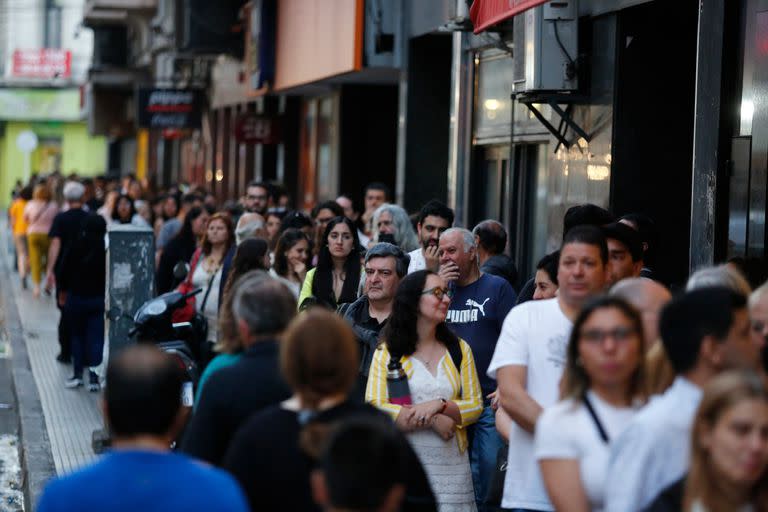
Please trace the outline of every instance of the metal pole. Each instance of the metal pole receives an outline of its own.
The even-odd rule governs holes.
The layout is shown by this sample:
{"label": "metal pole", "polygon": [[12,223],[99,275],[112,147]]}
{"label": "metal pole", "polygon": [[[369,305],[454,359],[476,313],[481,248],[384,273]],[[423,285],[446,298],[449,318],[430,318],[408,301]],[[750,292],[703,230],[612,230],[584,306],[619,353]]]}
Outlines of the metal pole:
{"label": "metal pole", "polygon": [[717,183],[721,85],[721,65],[723,46],[723,34],[724,2],[720,0],[699,0],[694,130],[692,192],[689,267],[690,272],[713,263],[715,246],[716,187]]}
{"label": "metal pole", "polygon": [[456,225],[463,226],[468,223],[467,206],[467,199],[469,182],[467,178],[470,149],[467,142],[467,137],[470,124],[472,91],[471,82],[471,70],[470,53],[466,49],[467,34],[460,32],[453,32],[453,38],[449,132],[449,156],[447,178],[447,194],[448,204],[455,212]]}
{"label": "metal pole", "polygon": [[409,19],[410,0],[401,0],[400,8],[399,45],[399,67],[400,71],[399,78],[398,115],[397,140],[396,169],[395,196],[397,204],[404,205],[405,195],[406,167],[407,122],[409,48],[410,48]]}

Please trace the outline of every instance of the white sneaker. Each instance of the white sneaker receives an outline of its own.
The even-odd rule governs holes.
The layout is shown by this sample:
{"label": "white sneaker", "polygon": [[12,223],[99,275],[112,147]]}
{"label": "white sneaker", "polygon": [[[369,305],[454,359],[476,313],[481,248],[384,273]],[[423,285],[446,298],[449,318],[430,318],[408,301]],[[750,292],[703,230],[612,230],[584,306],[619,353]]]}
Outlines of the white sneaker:
{"label": "white sneaker", "polygon": [[83,386],[83,380],[80,378],[73,377],[68,380],[64,384],[66,388],[71,389],[77,388]]}

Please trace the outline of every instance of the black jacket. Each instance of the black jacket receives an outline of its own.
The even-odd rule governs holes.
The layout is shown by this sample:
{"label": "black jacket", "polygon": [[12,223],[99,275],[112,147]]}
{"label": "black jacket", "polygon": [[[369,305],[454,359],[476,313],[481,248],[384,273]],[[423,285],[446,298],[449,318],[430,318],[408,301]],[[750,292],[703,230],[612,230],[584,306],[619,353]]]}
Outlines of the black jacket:
{"label": "black jacket", "polygon": [[491,257],[482,265],[480,270],[484,273],[495,275],[503,278],[509,282],[513,289],[517,291],[518,270],[511,258],[503,254],[499,254]]}
{"label": "black jacket", "polygon": [[215,465],[220,465],[227,448],[234,434],[250,415],[268,406],[276,404],[290,397],[292,393],[281,377],[279,367],[277,341],[261,341],[248,348],[238,362],[214,373],[207,381],[196,409],[185,434],[181,450],[190,455]]}
{"label": "black jacket", "polygon": [[682,505],[684,493],[685,481],[685,476],[662,491],[642,512],[678,512],[682,510]]}
{"label": "black jacket", "polygon": [[[300,447],[299,439],[303,427],[296,412],[287,410],[279,406],[272,406],[252,415],[235,436],[224,459],[223,467],[237,479],[249,500],[252,510],[320,512],[320,508],[313,501],[310,488],[310,475],[314,465],[312,460]],[[405,512],[436,511],[435,498],[421,463],[405,437],[400,435],[405,463],[400,474],[407,491],[401,510]],[[367,404],[359,404],[349,401],[318,413],[310,420],[310,424],[334,425],[351,418],[364,418],[392,425],[387,415]]]}
{"label": "black jacket", "polygon": [[367,296],[362,296],[353,303],[342,305],[338,312],[350,323],[357,338],[360,355],[359,377],[355,388],[351,394],[351,398],[360,402],[364,401],[365,390],[372,358],[378,344],[380,333],[386,322],[380,323],[369,315],[369,305]]}

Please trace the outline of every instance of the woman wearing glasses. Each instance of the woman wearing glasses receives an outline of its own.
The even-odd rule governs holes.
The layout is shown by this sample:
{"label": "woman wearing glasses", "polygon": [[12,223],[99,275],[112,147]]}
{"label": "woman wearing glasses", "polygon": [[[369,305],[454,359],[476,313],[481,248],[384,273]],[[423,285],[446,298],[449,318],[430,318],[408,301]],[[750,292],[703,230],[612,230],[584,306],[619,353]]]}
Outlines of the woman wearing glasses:
{"label": "woman wearing glasses", "polygon": [[[467,343],[453,335],[445,323],[450,297],[446,282],[439,275],[427,270],[409,274],[399,285],[394,301],[391,314],[382,334],[382,343],[373,355],[366,392],[366,400],[390,414],[400,429],[404,431],[425,468],[441,511],[472,511],[476,509],[467,449],[466,427],[476,421],[483,409],[482,396],[472,352]],[[387,369],[391,359],[399,361],[407,377],[412,405],[398,405],[391,402],[387,385]]]}
{"label": "woman wearing glasses", "polygon": [[539,463],[545,486],[555,509],[559,511],[604,511],[605,481],[611,442],[621,434],[644,401],[643,344],[642,322],[638,313],[624,300],[614,297],[601,297],[586,306],[576,319],[568,344],[566,366],[561,387],[562,401],[546,409],[536,424],[535,437],[535,456]]}

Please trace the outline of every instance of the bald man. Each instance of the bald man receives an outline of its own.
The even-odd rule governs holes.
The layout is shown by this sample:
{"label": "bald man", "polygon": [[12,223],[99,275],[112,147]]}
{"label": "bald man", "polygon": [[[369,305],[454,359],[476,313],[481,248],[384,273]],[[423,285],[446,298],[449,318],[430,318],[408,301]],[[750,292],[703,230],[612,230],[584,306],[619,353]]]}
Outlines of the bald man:
{"label": "bald man", "polygon": [[659,339],[658,325],[659,313],[662,308],[672,297],[668,289],[657,282],[646,278],[628,278],[620,281],[611,288],[610,295],[622,298],[628,302],[640,312],[642,318],[646,349],[650,349]]}

